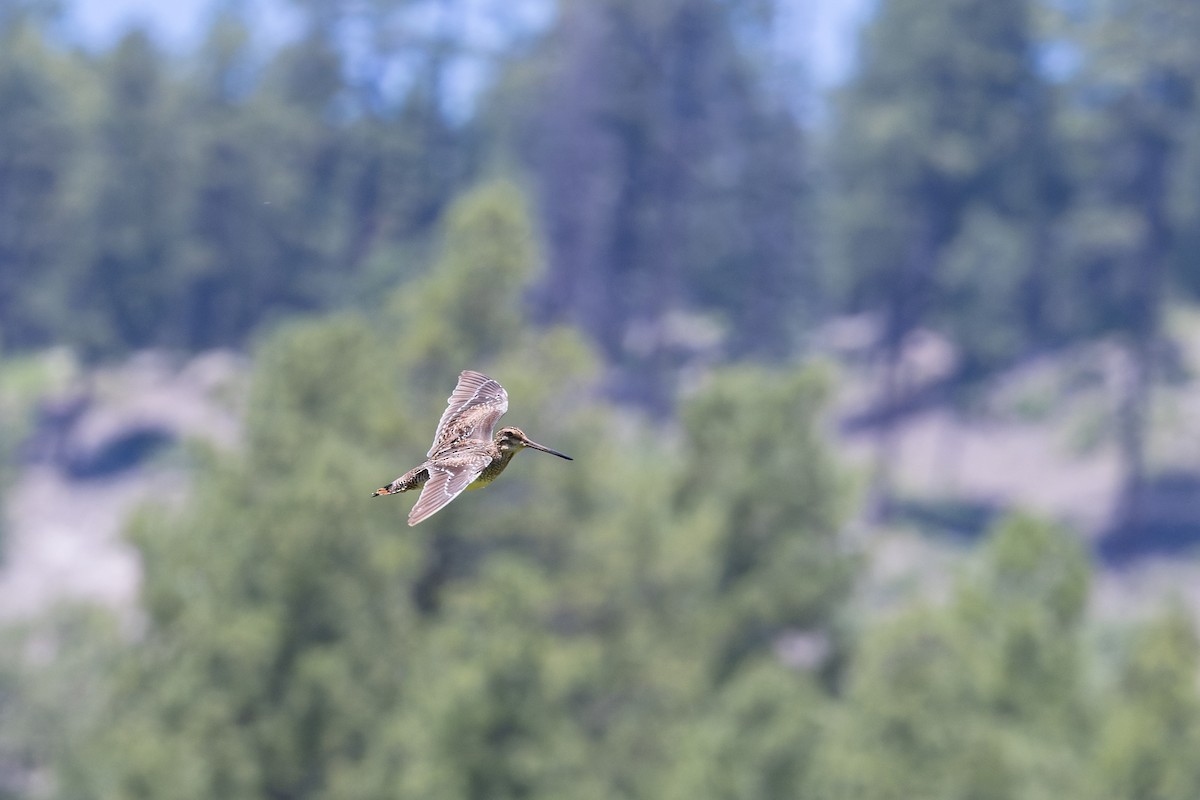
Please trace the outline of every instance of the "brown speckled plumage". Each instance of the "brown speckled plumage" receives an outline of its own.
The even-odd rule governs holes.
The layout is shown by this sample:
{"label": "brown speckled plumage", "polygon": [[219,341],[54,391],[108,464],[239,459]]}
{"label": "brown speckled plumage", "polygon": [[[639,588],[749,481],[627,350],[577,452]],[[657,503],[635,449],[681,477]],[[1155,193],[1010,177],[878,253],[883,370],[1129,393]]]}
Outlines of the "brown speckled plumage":
{"label": "brown speckled plumage", "polygon": [[462,372],[439,423],[426,461],[375,492],[372,496],[400,493],[423,487],[417,502],[410,511],[408,525],[415,525],[440,510],[465,489],[484,486],[496,479],[519,449],[530,447],[571,461],[570,457],[532,441],[517,427],[505,427],[493,435],[495,424],[508,408],[508,394],[498,382],[480,373],[468,370]]}

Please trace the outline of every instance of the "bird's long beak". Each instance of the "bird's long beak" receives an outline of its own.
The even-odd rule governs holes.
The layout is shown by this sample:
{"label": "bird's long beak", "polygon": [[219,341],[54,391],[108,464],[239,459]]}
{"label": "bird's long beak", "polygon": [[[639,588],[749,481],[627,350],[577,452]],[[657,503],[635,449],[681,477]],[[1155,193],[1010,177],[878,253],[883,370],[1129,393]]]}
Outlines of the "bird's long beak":
{"label": "bird's long beak", "polygon": [[528,447],[568,460],[573,460],[573,458],[563,453],[536,443],[526,438],[523,443]]}

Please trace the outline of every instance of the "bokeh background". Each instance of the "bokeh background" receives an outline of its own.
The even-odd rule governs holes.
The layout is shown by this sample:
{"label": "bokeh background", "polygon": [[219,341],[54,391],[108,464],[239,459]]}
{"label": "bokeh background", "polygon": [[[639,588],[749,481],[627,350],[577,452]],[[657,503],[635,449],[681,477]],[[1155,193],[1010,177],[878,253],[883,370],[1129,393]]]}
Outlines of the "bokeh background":
{"label": "bokeh background", "polygon": [[[0,0],[0,798],[185,798],[498,800],[524,798],[1196,800],[1200,788],[1200,26],[1196,0],[198,0]],[[576,461],[523,454],[493,487],[465,495],[417,529],[403,524],[411,497],[370,499],[370,492],[419,462],[459,370],[483,369],[509,388],[512,423]]]}

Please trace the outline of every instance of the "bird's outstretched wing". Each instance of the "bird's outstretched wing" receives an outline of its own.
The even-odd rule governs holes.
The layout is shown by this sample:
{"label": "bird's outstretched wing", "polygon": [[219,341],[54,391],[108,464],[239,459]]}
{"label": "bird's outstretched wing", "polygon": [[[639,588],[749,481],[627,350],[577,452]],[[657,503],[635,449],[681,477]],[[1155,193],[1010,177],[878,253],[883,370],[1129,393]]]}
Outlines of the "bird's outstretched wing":
{"label": "bird's outstretched wing", "polygon": [[432,445],[426,456],[431,457],[443,450],[449,445],[467,440],[490,442],[496,422],[508,410],[508,394],[498,382],[478,372],[467,370],[461,373],[455,389],[447,401],[448,405],[439,422]]}
{"label": "bird's outstretched wing", "polygon": [[469,486],[491,462],[491,457],[483,453],[456,453],[441,458],[435,463],[428,463],[429,479],[425,484],[417,501],[409,513],[408,524],[414,526],[443,508]]}

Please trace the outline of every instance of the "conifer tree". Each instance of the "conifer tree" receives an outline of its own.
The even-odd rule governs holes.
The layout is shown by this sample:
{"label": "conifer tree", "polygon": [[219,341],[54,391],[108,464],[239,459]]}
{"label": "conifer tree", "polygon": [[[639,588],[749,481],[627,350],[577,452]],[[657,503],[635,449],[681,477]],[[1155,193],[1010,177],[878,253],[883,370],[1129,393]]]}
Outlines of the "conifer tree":
{"label": "conifer tree", "polygon": [[863,34],[861,67],[837,99],[830,167],[828,274],[843,309],[872,312],[878,320],[879,410],[882,419],[873,500],[877,513],[888,513],[894,444],[893,422],[909,386],[900,360],[910,333],[923,327],[946,332],[962,349],[960,367],[965,375],[978,375],[1020,354],[1047,323],[1043,285],[1048,224],[1054,210],[1055,166],[1051,149],[1048,93],[1035,61],[1034,8],[1027,0],[887,0]]}

